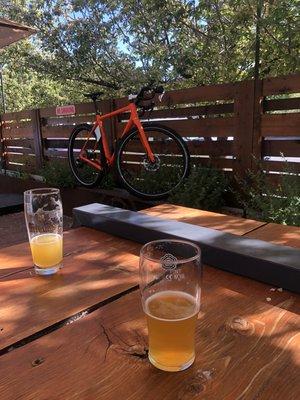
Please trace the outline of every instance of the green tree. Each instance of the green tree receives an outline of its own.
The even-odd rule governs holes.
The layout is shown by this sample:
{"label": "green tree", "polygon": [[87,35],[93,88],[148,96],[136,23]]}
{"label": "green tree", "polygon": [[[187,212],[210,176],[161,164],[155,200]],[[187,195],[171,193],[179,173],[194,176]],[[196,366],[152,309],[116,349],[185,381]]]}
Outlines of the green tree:
{"label": "green tree", "polygon": [[[71,0],[0,0],[0,7],[3,16],[38,27],[39,31],[35,37],[5,51],[5,59],[14,71],[7,82],[9,103],[18,108],[40,104],[64,102],[70,100],[82,100],[82,92],[101,87],[107,96],[117,96],[135,88],[153,78],[171,88],[234,81],[253,77],[254,73],[257,15],[257,2],[248,0]],[[262,11],[260,21],[260,76],[274,76],[299,71],[300,30],[299,25],[299,0],[256,0],[262,2]],[[12,102],[10,93],[14,94],[16,86],[31,93],[26,100]]]}

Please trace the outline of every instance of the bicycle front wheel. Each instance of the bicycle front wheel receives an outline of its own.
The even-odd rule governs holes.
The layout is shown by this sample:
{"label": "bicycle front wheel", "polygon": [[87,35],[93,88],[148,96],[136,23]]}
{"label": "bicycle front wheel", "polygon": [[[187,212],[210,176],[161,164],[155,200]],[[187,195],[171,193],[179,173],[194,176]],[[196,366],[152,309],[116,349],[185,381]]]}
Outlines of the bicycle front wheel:
{"label": "bicycle front wheel", "polygon": [[189,153],[185,142],[176,132],[162,125],[147,124],[143,125],[146,136],[155,158],[154,162],[150,161],[144,148],[140,140],[139,133],[136,128],[131,131],[120,144],[117,155],[117,171],[123,185],[129,192],[141,198],[152,200],[162,199],[168,196],[173,190],[177,188],[180,184],[187,176],[189,172]]}

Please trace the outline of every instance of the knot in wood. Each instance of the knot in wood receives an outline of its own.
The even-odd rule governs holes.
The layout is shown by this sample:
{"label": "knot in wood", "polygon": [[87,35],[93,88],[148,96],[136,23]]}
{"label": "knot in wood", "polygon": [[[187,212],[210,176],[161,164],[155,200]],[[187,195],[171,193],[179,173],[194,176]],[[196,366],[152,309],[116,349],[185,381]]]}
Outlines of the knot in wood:
{"label": "knot in wood", "polygon": [[142,358],[143,359],[148,357],[148,351],[144,346],[140,345],[133,345],[128,349],[128,353],[132,356],[134,356],[138,358]]}
{"label": "knot in wood", "polygon": [[226,322],[226,329],[229,331],[233,331],[241,335],[247,335],[247,336],[252,334],[254,330],[254,324],[239,316],[235,316],[230,319]]}
{"label": "knot in wood", "polygon": [[214,369],[210,370],[197,370],[195,374],[190,378],[187,381],[185,385],[183,390],[179,393],[179,398],[182,400],[187,400],[205,391],[206,387],[213,378],[214,373]]}
{"label": "knot in wood", "polygon": [[33,367],[39,366],[40,365],[45,361],[44,358],[40,357],[36,358],[36,359],[31,362],[33,363],[31,363]]}
{"label": "knot in wood", "polygon": [[186,390],[187,393],[194,395],[198,394],[204,391],[205,388],[203,384],[197,381],[193,381],[195,382],[191,382],[187,385]]}

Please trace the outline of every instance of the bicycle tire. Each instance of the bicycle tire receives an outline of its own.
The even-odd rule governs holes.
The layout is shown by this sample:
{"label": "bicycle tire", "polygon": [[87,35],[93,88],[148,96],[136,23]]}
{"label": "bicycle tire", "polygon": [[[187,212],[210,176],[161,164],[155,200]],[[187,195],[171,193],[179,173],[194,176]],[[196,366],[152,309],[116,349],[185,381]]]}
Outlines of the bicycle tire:
{"label": "bicycle tire", "polygon": [[[143,124],[143,127],[155,157],[155,164],[148,162],[148,158],[139,138],[139,132],[137,128],[133,128],[124,138],[120,143],[117,151],[116,166],[119,179],[123,186],[131,193],[140,198],[148,200],[157,200],[165,198],[181,184],[184,179],[188,176],[190,169],[190,158],[188,149],[186,144],[182,138],[177,132],[163,125],[150,123],[151,124]],[[134,170],[137,170],[137,175],[135,179],[133,177]],[[177,154],[172,154],[170,150],[177,151]],[[171,161],[172,155],[176,162]],[[130,167],[133,172],[127,171]]]}
{"label": "bicycle tire", "polygon": [[[76,157],[76,152],[78,155],[81,144],[76,149],[75,143],[76,139],[78,140],[80,134],[88,133],[92,130],[92,126],[88,124],[80,124],[75,127],[72,132],[69,139],[68,150],[68,158],[69,164],[71,171],[77,182],[81,185],[85,187],[91,188],[96,186],[100,183],[103,178],[105,174],[104,169],[99,171],[90,166],[79,161],[78,157]],[[98,139],[95,133],[93,134],[94,140],[98,140],[97,152],[90,150],[91,154],[100,159],[103,166],[105,162],[103,147],[102,143],[102,139]],[[81,141],[83,146],[85,140],[84,137]],[[88,172],[90,175],[91,179],[88,179]],[[80,176],[80,171],[82,173]]]}

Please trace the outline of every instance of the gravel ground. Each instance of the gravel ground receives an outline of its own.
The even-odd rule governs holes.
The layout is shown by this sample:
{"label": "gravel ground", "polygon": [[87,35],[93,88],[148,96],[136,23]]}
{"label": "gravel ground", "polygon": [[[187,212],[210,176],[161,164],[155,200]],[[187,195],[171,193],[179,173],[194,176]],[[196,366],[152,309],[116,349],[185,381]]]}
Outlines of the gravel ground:
{"label": "gravel ground", "polygon": [[[12,245],[20,243],[28,240],[28,239],[23,211],[18,213],[9,214],[0,216],[0,248],[6,247]],[[72,226],[72,218],[64,216],[64,230],[69,230]]]}

